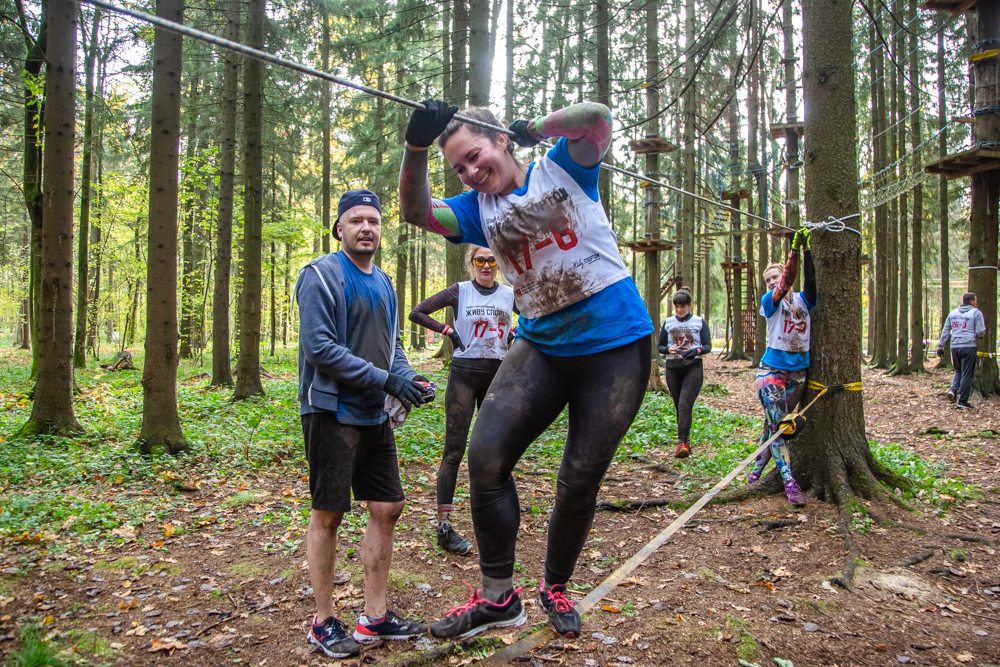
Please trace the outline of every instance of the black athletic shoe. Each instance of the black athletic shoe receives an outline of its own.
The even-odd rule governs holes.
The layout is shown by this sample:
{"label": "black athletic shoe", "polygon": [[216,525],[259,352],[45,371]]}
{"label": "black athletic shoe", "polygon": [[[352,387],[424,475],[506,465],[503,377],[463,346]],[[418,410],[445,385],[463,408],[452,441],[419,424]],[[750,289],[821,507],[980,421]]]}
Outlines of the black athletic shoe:
{"label": "black athletic shoe", "polygon": [[959,401],[957,404],[957,408],[961,410],[973,410],[976,408],[967,402]]}
{"label": "black athletic shoe", "polygon": [[381,621],[377,623],[370,623],[368,617],[363,615],[359,618],[353,636],[354,640],[361,643],[369,643],[381,640],[405,640],[427,633],[427,627],[417,622],[407,621],[388,609]]}
{"label": "black athletic shoe", "polygon": [[430,627],[431,636],[444,639],[466,639],[491,628],[521,626],[526,622],[527,616],[519,598],[520,588],[516,588],[502,603],[494,603],[482,598],[479,590],[474,591],[466,582],[471,594],[467,604],[448,611],[445,618]]}
{"label": "black athletic shoe", "polygon": [[320,623],[317,616],[314,616],[311,629],[308,635],[308,641],[318,646],[321,651],[329,658],[344,658],[356,656],[360,653],[360,648],[357,642],[350,636],[344,623],[332,616]]}
{"label": "black athletic shoe", "polygon": [[440,524],[437,529],[437,545],[446,551],[460,555],[467,555],[472,549],[472,544],[456,533],[450,524]]}
{"label": "black athletic shoe", "polygon": [[569,639],[573,639],[579,637],[581,633],[581,620],[579,614],[574,608],[574,602],[566,598],[566,585],[556,585],[546,588],[544,581],[540,584],[539,599],[541,606],[548,615],[550,624],[557,634]]}

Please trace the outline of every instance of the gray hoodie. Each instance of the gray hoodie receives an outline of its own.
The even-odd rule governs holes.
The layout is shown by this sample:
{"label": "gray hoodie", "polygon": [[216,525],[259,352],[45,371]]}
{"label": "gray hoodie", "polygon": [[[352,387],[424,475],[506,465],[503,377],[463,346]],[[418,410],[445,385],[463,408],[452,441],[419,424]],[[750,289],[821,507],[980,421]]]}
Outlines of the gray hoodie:
{"label": "gray hoodie", "polygon": [[[299,350],[299,388],[300,414],[325,411],[337,412],[339,389],[342,384],[362,389],[381,389],[385,384],[388,372],[359,357],[353,355],[347,347],[347,322],[344,273],[333,252],[312,261],[300,271],[295,291],[300,317]],[[416,374],[410,367],[403,350],[397,327],[391,353],[391,372],[411,380]],[[397,322],[395,292],[390,288],[390,322]],[[388,275],[374,267],[379,272],[391,283]]]}
{"label": "gray hoodie", "polygon": [[950,336],[951,340],[951,348],[976,347],[976,338],[985,334],[985,324],[983,314],[978,309],[971,305],[962,305],[949,314],[944,324],[938,346],[943,349]]}

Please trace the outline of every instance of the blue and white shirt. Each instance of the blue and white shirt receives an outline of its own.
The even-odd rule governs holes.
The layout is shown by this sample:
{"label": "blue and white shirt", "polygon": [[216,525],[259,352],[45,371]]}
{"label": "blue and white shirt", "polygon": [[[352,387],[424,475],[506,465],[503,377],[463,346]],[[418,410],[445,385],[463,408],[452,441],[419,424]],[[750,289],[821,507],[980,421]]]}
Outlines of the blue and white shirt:
{"label": "blue and white shirt", "polygon": [[617,239],[604,212],[597,189],[600,165],[585,169],[574,162],[568,153],[568,141],[562,137],[547,155],[529,165],[525,185],[507,195],[490,195],[474,191],[444,200],[456,214],[462,238],[449,241],[487,246],[492,250],[505,277],[512,284],[520,314],[518,335],[535,344],[541,351],[554,356],[578,356],[614,349],[648,335],[654,330],[642,300],[617,247]]}
{"label": "blue and white shirt", "polygon": [[791,297],[795,305],[794,309],[784,298],[774,305],[771,290],[762,297],[759,314],[767,319],[768,346],[761,360],[762,364],[781,370],[800,370],[808,368],[811,327],[811,319],[810,314],[815,305],[808,302],[802,292],[792,292]]}

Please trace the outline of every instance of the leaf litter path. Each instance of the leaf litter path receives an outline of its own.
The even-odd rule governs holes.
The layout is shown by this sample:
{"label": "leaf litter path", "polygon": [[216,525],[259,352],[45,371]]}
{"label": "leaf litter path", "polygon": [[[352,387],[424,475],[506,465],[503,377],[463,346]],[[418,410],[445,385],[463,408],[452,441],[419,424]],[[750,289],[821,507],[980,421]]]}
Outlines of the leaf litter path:
{"label": "leaf litter path", "polygon": [[[815,501],[799,512],[778,496],[707,509],[613,593],[585,623],[581,639],[551,643],[531,654],[532,665],[736,665],[739,658],[765,666],[776,656],[800,665],[1000,664],[1000,557],[993,546],[877,526],[859,512],[855,527],[864,562],[855,578],[858,596],[829,586],[847,553],[835,530],[836,509]],[[187,497],[190,511],[178,516],[192,531],[167,537],[162,526],[140,526],[122,547],[52,555],[43,544],[5,545],[6,574],[0,599],[0,631],[11,639],[25,620],[40,620],[66,655],[87,664],[160,665],[335,665],[312,651],[304,638],[313,609],[300,523],[251,525],[250,520],[276,506],[304,506],[309,502],[301,462],[285,462],[250,480],[202,479]],[[934,517],[929,503],[916,515],[891,506],[872,506],[879,514],[939,533],[969,533],[991,541],[1000,537],[996,438],[1000,402],[985,402],[971,415],[957,413],[940,399],[945,373],[893,379],[866,370],[864,380],[869,435],[882,442],[893,442],[943,467],[944,475],[982,486],[982,495]],[[467,597],[461,580],[479,583],[475,557],[451,557],[433,547],[434,466],[417,461],[403,468],[410,502],[400,522],[389,592],[390,609],[431,621]],[[663,507],[634,512],[599,512],[573,581],[581,596],[667,525],[675,513]],[[523,507],[516,574],[522,581],[530,625],[545,621],[534,598],[544,559],[547,517],[555,489],[554,472],[526,459],[516,473]],[[679,498],[693,476],[685,463],[674,464],[663,445],[664,467],[648,456],[616,462],[607,477],[600,499]],[[349,623],[362,609],[358,530],[364,517],[352,515],[344,525],[340,551],[346,580],[335,589],[340,617]],[[725,384],[729,395],[705,394],[705,403],[720,409],[757,414],[752,371],[709,360],[707,382]],[[396,663],[442,645],[427,638],[372,647],[344,666]],[[468,664],[491,649],[481,646],[439,657],[438,664]],[[472,538],[467,506],[456,514],[458,531]],[[514,641],[516,632],[487,634],[498,646]],[[913,567],[903,565],[911,555],[932,553]],[[695,458],[720,454],[696,443]],[[933,426],[948,435],[920,435]],[[464,468],[459,488],[468,488]],[[3,642],[8,653],[17,642]]]}

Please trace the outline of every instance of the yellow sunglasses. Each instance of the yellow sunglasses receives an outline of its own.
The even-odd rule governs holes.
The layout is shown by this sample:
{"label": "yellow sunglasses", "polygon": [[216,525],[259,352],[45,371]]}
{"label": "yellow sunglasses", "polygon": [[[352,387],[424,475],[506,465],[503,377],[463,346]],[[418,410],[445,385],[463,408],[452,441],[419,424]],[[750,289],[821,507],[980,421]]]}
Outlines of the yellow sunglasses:
{"label": "yellow sunglasses", "polygon": [[473,258],[473,263],[478,267],[483,267],[487,265],[487,264],[491,267],[497,267],[497,262],[494,256],[486,257],[477,256]]}

